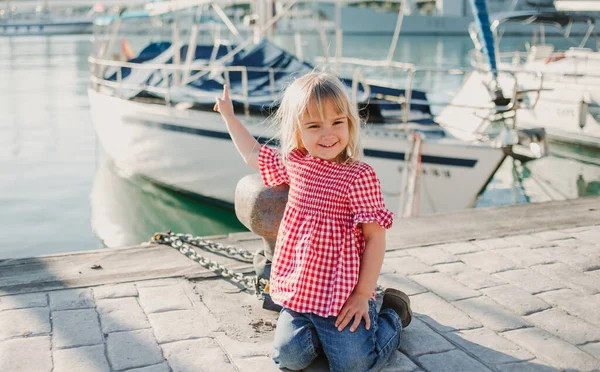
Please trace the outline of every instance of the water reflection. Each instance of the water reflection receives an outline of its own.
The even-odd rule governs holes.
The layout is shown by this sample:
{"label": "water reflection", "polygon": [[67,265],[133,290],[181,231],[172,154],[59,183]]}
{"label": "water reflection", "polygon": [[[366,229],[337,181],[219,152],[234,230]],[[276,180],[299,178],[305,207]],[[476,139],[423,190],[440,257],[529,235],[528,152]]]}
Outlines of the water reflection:
{"label": "water reflection", "polygon": [[195,199],[165,189],[138,177],[129,177],[120,173],[105,155],[101,160],[94,179],[91,195],[91,222],[94,233],[109,247],[133,245],[149,240],[155,232],[170,229],[176,232],[190,233],[194,235],[207,236],[245,230],[232,211],[205,204]]}
{"label": "water reflection", "polygon": [[[553,156],[540,159],[523,164],[508,157],[500,167],[476,203],[476,207],[487,207],[501,205],[509,205],[533,202],[535,203],[549,201],[572,199],[585,196],[600,195],[600,168],[596,164],[600,159],[598,152],[551,143],[551,151],[563,154],[566,157]],[[574,154],[578,154],[576,159]]]}

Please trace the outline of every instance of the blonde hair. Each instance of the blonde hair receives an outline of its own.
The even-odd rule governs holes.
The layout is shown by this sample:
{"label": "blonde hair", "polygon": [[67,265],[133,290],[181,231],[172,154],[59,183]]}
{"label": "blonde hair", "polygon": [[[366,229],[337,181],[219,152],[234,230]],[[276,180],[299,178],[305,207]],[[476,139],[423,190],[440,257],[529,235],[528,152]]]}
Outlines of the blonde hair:
{"label": "blonde hair", "polygon": [[323,72],[311,72],[295,80],[285,91],[280,105],[274,116],[275,121],[280,127],[279,134],[280,150],[285,160],[292,150],[302,147],[299,141],[300,119],[315,107],[322,119],[324,117],[323,106],[326,101],[331,102],[337,111],[348,118],[349,139],[347,147],[342,153],[343,161],[359,161],[362,157],[362,150],[360,139],[361,122],[358,113],[357,107],[350,102],[343,84],[336,76]]}

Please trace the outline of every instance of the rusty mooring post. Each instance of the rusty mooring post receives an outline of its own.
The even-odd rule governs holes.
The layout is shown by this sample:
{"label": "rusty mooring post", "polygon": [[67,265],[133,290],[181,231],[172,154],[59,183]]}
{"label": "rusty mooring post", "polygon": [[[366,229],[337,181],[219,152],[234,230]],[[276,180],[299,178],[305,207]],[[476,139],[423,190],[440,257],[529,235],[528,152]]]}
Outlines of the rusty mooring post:
{"label": "rusty mooring post", "polygon": [[[289,186],[283,185],[272,187],[265,187],[259,174],[253,174],[243,178],[237,183],[235,194],[235,211],[238,218],[249,230],[262,237],[265,243],[265,248],[257,253],[254,258],[254,266],[257,276],[268,280],[270,275],[270,269],[275,247],[279,226],[283,217],[285,206],[287,202]],[[278,306],[273,304],[268,293],[265,293],[263,307],[273,310],[278,310]]]}

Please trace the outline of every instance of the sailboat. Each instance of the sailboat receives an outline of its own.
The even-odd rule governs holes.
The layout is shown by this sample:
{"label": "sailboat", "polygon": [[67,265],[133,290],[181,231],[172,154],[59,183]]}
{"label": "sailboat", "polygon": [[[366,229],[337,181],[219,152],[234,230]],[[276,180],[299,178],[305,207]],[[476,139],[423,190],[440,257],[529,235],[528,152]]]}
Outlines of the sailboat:
{"label": "sailboat", "polygon": [[[491,27],[493,34],[486,44],[481,42],[478,25],[473,24],[470,30],[476,49],[471,53],[472,63],[477,69],[467,76],[452,103],[440,115],[441,122],[449,121],[457,115],[461,116],[474,127],[485,126],[481,118],[496,115],[495,109],[482,110],[459,107],[467,103],[476,106],[488,101],[490,89],[499,89],[502,96],[515,101],[519,107],[515,122],[517,127],[523,128],[544,127],[550,139],[574,145],[600,149],[600,52],[590,45],[590,38],[596,27],[594,16],[582,13],[525,11],[502,14],[492,18]],[[502,27],[507,24],[526,25],[535,33],[531,44],[527,43],[527,49],[502,52],[496,59],[492,68],[498,75],[497,81],[490,80],[489,67],[484,51],[488,46],[496,47],[501,43]],[[575,25],[586,26],[586,31],[574,47],[560,49],[546,39],[546,30],[551,27],[560,30],[567,38]]]}
{"label": "sailboat", "polygon": [[[177,22],[171,25],[173,35],[170,41],[152,41],[136,57],[125,61],[114,60],[112,50],[119,45],[118,27],[130,17],[125,13],[121,14],[103,35],[97,35],[95,53],[88,58],[90,66],[90,85],[88,92],[94,126],[101,144],[118,168],[139,175],[170,188],[231,207],[234,201],[234,189],[239,179],[255,171],[240,160],[219,114],[212,111],[215,95],[220,93],[224,84],[228,84],[234,105],[250,131],[263,144],[275,144],[276,129],[269,119],[285,86],[295,77],[313,70],[315,66],[298,58],[262,36],[282,13],[258,22],[255,38],[243,39],[231,22],[224,21],[234,37],[231,42],[221,36],[206,43],[199,42],[201,15],[207,4],[200,0],[195,11],[189,11],[191,1],[156,4],[149,8],[148,19],[185,8],[196,20],[185,33],[188,38],[184,43]],[[365,161],[374,167],[380,178],[386,204],[405,215],[447,211],[471,207],[504,159],[518,143],[518,138],[506,143],[503,137],[493,138],[474,134],[469,138],[458,138],[436,123],[425,93],[408,84],[404,89],[364,79],[359,64],[367,65],[369,69],[392,68],[415,75],[416,66],[390,61],[345,60],[338,55],[333,64],[356,63],[351,77],[342,77],[350,95],[368,121],[364,129]]]}

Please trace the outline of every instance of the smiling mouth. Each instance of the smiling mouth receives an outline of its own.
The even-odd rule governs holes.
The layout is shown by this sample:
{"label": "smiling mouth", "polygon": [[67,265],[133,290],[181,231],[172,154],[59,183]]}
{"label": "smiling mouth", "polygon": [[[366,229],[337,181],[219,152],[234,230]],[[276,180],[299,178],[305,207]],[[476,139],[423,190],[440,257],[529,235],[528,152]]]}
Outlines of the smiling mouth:
{"label": "smiling mouth", "polygon": [[329,145],[321,144],[319,146],[327,148],[330,148],[337,144],[337,142],[335,143],[333,143]]}

